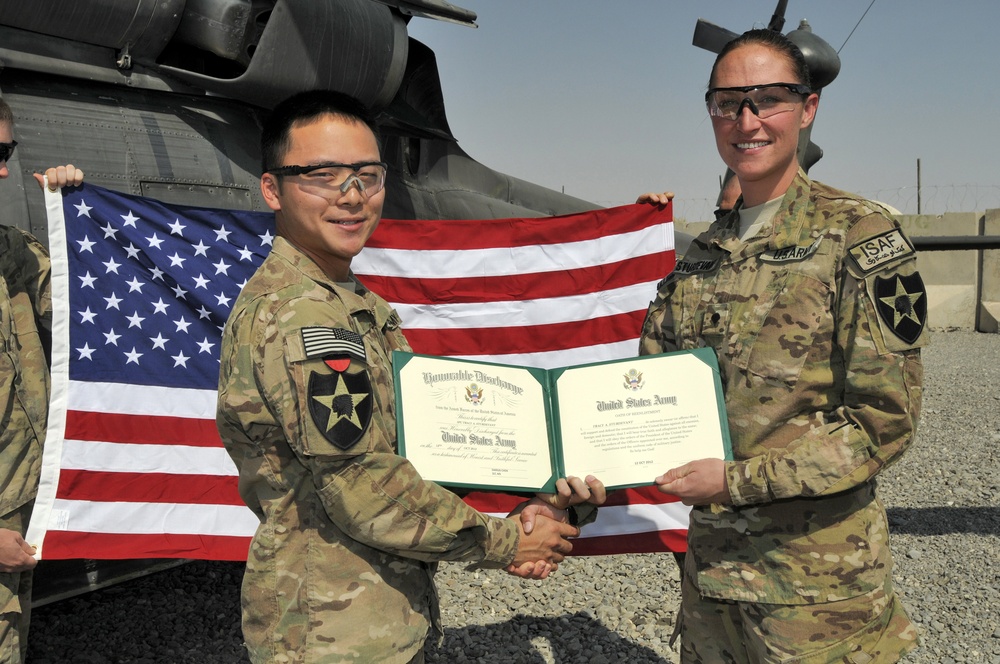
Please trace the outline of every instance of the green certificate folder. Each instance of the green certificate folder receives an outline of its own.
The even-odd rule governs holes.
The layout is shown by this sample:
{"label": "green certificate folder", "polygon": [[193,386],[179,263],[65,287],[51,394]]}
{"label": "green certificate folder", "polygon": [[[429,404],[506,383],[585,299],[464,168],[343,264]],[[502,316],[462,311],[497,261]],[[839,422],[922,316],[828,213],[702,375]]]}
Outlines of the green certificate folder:
{"label": "green certificate folder", "polygon": [[559,477],[595,475],[610,489],[654,484],[654,478],[674,467],[699,458],[732,458],[731,443],[717,360],[713,350],[704,348],[547,370],[393,351],[399,453],[409,459],[424,478],[455,487],[507,491],[552,492]]}

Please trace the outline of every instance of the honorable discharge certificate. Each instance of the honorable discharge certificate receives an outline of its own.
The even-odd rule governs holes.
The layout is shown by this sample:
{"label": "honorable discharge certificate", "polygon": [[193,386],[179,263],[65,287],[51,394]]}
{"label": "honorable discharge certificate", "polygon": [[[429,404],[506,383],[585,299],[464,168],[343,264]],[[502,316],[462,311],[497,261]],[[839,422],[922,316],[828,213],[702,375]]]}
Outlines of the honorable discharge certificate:
{"label": "honorable discharge certificate", "polygon": [[609,488],[648,485],[664,471],[700,457],[728,458],[731,450],[717,363],[710,348],[548,370],[394,352],[400,453],[407,457],[424,477],[449,485],[505,490],[552,491],[558,477],[595,475]]}

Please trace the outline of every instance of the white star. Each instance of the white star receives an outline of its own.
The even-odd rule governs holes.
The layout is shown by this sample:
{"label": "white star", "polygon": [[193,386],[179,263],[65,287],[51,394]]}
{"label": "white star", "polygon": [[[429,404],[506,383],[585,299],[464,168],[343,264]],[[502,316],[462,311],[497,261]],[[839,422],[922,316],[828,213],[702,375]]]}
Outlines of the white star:
{"label": "white star", "polygon": [[90,217],[89,212],[93,208],[86,205],[85,201],[81,201],[79,204],[74,206],[78,211],[78,217],[83,216]]}
{"label": "white star", "polygon": [[128,256],[133,260],[137,259],[140,253],[140,250],[134,246],[131,242],[125,250]]}
{"label": "white star", "polygon": [[197,346],[198,344],[201,353],[211,353],[211,348],[216,344],[209,342],[207,336],[202,342],[198,342]]}
{"label": "white star", "polygon": [[86,311],[78,312],[82,317],[81,323],[93,323],[95,318],[97,314],[90,311],[89,305]]}
{"label": "white star", "polygon": [[150,247],[159,249],[161,244],[163,243],[163,240],[159,238],[155,232],[151,237],[146,238],[147,242],[148,242]]}
{"label": "white star", "polygon": [[157,337],[151,337],[150,340],[153,344],[153,349],[159,348],[165,350],[165,344],[170,340],[163,337],[162,333],[158,333]]}
{"label": "white star", "polygon": [[216,269],[216,274],[224,274],[228,277],[228,270],[231,266],[220,259],[220,261],[213,265]]}
{"label": "white star", "polygon": [[87,343],[85,343],[84,347],[75,349],[80,353],[78,360],[89,359],[87,360],[92,360],[92,355],[96,349],[91,349]]}
{"label": "white star", "polygon": [[260,237],[262,246],[271,246],[273,241],[273,237],[270,232],[271,231],[266,231],[264,235],[257,236]]}
{"label": "white star", "polygon": [[141,292],[141,289],[145,284],[139,281],[134,275],[131,281],[126,282],[130,288],[129,292]]}
{"label": "white star", "polygon": [[200,273],[198,276],[194,278],[196,288],[207,288],[207,284],[211,282],[202,276],[204,275]]}
{"label": "white star", "polygon": [[189,358],[184,355],[182,351],[177,355],[172,357],[175,361],[174,367],[180,366],[184,366],[186,369],[186,363]]}
{"label": "white star", "polygon": [[130,321],[129,328],[136,327],[141,328],[141,324],[146,318],[139,316],[137,311],[131,316],[125,318]]}
{"label": "white star", "polygon": [[192,246],[195,250],[195,256],[203,255],[207,257],[207,251],[209,248],[209,246],[204,244],[204,242],[200,239],[198,244]]}
{"label": "white star", "polygon": [[179,299],[186,300],[186,295],[188,291],[184,290],[179,284],[172,288],[174,292],[176,298]]}
{"label": "white star", "polygon": [[179,236],[183,236],[183,229],[186,227],[180,223],[179,218],[176,218],[174,224],[168,225],[171,230],[171,234],[175,234]]}
{"label": "white star", "polygon": [[104,232],[104,238],[106,239],[111,238],[115,238],[118,231],[109,223],[102,229]]}
{"label": "white star", "polygon": [[222,307],[228,307],[231,300],[231,298],[227,297],[224,293],[220,293],[220,294],[216,296],[217,303]]}
{"label": "white star", "polygon": [[89,236],[85,236],[83,240],[77,241],[80,246],[80,252],[86,252],[93,253],[92,248],[96,243],[89,240]]}
{"label": "white star", "polygon": [[112,328],[109,332],[103,333],[106,338],[106,345],[111,344],[117,346],[117,340],[122,336],[117,334],[116,334]]}
{"label": "white star", "polygon": [[139,365],[139,359],[143,354],[136,351],[135,347],[129,352],[123,353],[127,359],[126,364],[133,363]]}
{"label": "white star", "polygon": [[248,249],[246,244],[243,249],[239,251],[241,261],[252,261],[253,257],[253,253]]}
{"label": "white star", "polygon": [[237,285],[239,290],[242,291],[245,287],[248,282],[248,278],[245,278],[241,283]]}
{"label": "white star", "polygon": [[103,263],[106,268],[106,273],[112,273],[118,274],[117,268],[122,264],[117,263],[113,258],[108,261]]}
{"label": "white star", "polygon": [[96,282],[97,278],[90,275],[89,270],[86,275],[78,277],[82,282],[80,287],[82,288],[86,287],[93,288],[93,284]]}
{"label": "white star", "polygon": [[220,229],[215,231],[216,237],[216,241],[223,241],[228,242],[228,237],[231,233],[231,231],[227,231],[224,225]]}
{"label": "white star", "polygon": [[159,280],[163,281],[163,277],[164,273],[161,269],[157,267],[153,267],[151,271],[152,273],[152,278],[155,280]]}
{"label": "white star", "polygon": [[210,317],[211,312],[202,305],[197,311],[199,314],[199,319],[205,319]]}
{"label": "white star", "polygon": [[176,331],[180,332],[182,331],[186,333],[188,328],[192,323],[187,322],[185,318],[181,316],[181,318],[173,323],[176,325]]}
{"label": "white star", "polygon": [[183,263],[186,259],[182,258],[175,251],[175,255],[168,257],[171,263],[171,267],[182,267]]}
{"label": "white star", "polygon": [[124,221],[124,226],[132,226],[134,229],[136,226],[135,222],[139,220],[140,218],[133,215],[130,209],[127,215],[121,215],[121,217]]}
{"label": "white star", "polygon": [[110,297],[104,298],[107,303],[108,303],[106,309],[119,309],[119,304],[123,301],[121,298],[117,298],[116,294],[112,293]]}
{"label": "white star", "polygon": [[169,305],[163,302],[162,297],[156,302],[151,305],[154,307],[154,313],[159,313],[166,314],[166,311]]}

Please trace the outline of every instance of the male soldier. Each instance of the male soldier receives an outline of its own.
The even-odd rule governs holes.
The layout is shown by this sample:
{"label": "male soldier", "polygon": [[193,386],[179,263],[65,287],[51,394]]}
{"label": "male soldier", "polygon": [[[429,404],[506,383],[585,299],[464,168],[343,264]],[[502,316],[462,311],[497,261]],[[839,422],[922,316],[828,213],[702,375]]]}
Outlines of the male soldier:
{"label": "male soldier", "polygon": [[[37,563],[33,556],[35,549],[23,540],[37,490],[48,409],[51,324],[50,264],[46,250],[32,235],[13,227],[0,225],[0,333],[5,351],[0,356],[0,396],[2,403],[0,426],[0,662],[21,663],[26,649],[31,597],[31,571]],[[0,98],[0,180],[9,176],[8,162],[17,144],[13,139],[13,115],[8,104]],[[65,165],[60,181],[55,169],[49,169],[52,185],[79,184],[84,174],[75,170],[68,177]]]}
{"label": "male soldier", "polygon": [[243,586],[243,632],[251,658],[256,663],[279,661],[423,662],[422,647],[431,625],[437,625],[437,601],[432,579],[438,560],[463,560],[494,568],[509,567],[542,579],[572,547],[565,538],[579,534],[576,528],[539,515],[529,535],[516,519],[491,518],[470,508],[456,495],[422,478],[407,460],[397,455],[391,350],[410,350],[394,310],[354,279],[349,267],[380,221],[386,172],[370,115],[357,101],[334,92],[314,91],[295,95],[277,106],[263,128],[261,192],[275,213],[277,234],[271,253],[240,294],[223,334],[217,424],[226,447],[240,471],[240,494],[261,521],[250,550]]}

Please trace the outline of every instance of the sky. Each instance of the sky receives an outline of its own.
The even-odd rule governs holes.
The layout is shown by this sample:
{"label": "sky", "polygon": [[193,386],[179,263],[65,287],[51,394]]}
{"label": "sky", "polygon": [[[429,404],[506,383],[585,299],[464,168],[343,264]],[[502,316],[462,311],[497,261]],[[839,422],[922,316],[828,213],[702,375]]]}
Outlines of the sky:
{"label": "sky", "polygon": [[[725,167],[718,155],[703,99],[715,54],[691,45],[698,18],[736,32],[767,25],[778,3],[771,0],[449,0],[477,13],[477,28],[420,18],[411,19],[408,33],[436,53],[449,124],[462,149],[493,169],[605,206],[631,203],[642,191],[675,191],[675,217],[691,221],[710,220]],[[823,91],[811,138],[825,153],[810,170],[811,178],[884,202],[908,214],[935,214],[1000,209],[1000,3],[995,0],[788,0],[784,33],[796,29],[805,18],[815,34],[839,51],[841,71]]]}

